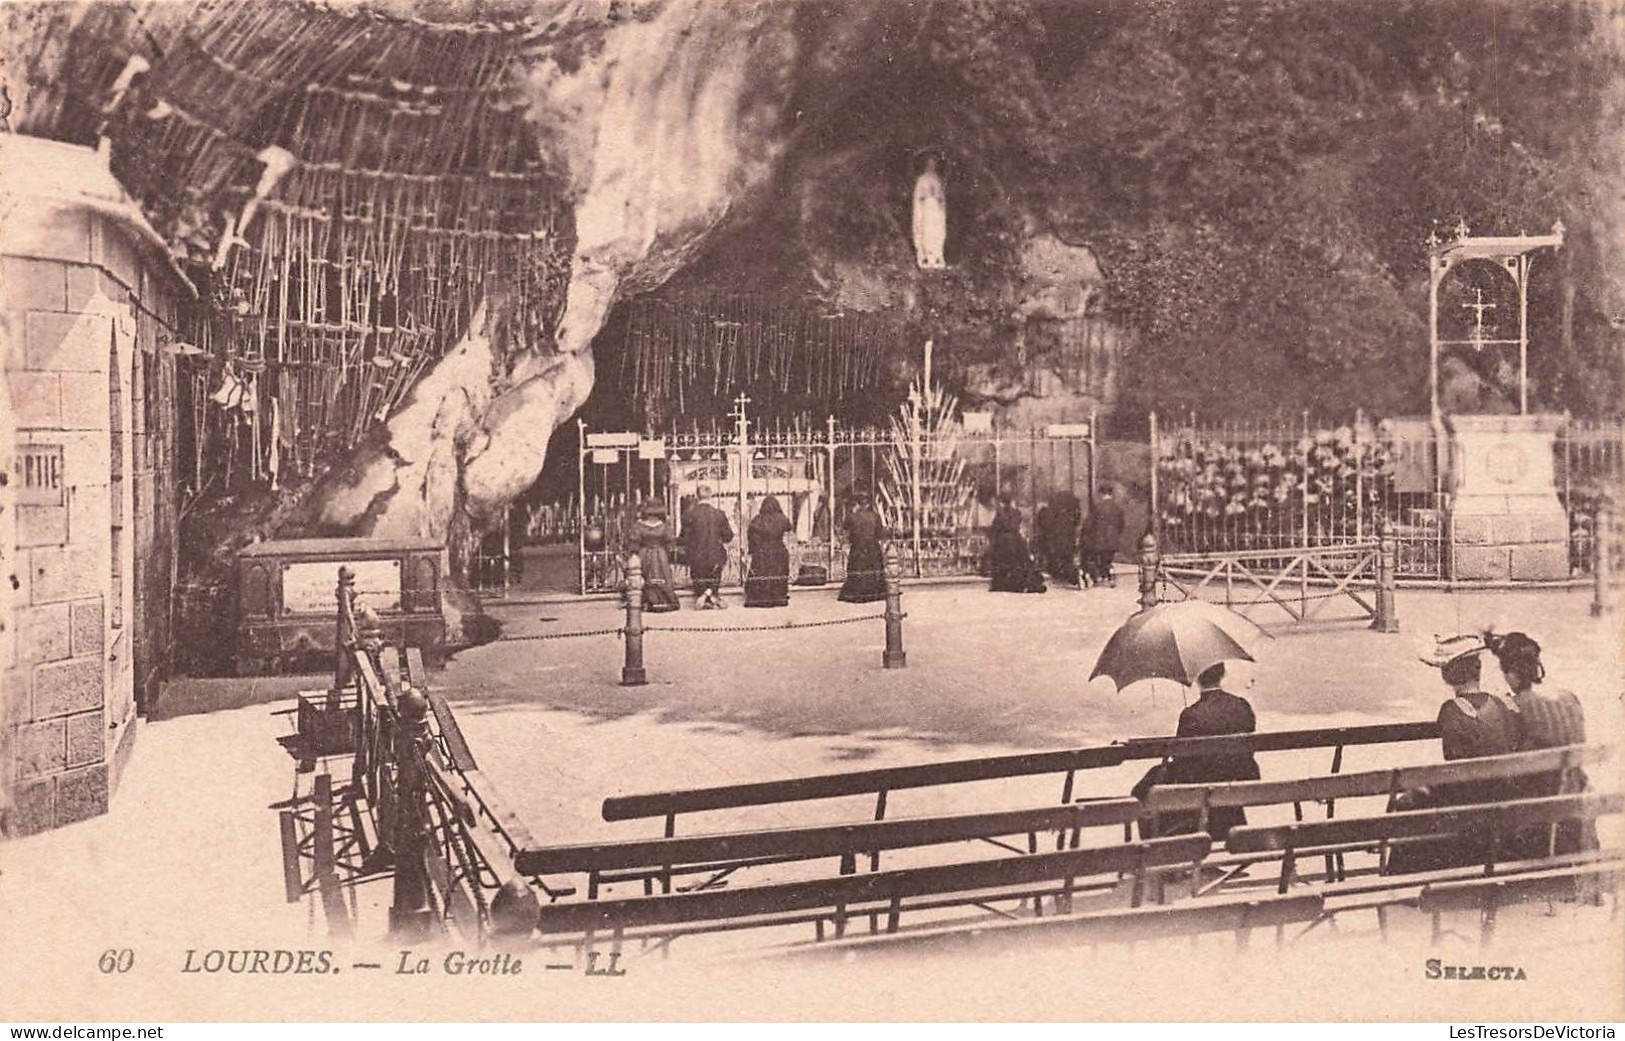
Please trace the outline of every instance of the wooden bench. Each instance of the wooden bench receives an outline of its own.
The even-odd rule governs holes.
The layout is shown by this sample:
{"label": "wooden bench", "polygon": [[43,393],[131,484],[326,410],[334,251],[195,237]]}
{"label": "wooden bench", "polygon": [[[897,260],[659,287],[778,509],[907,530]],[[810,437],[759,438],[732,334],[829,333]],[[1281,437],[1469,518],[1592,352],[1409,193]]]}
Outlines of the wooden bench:
{"label": "wooden bench", "polygon": [[1522,902],[1574,899],[1588,890],[1599,893],[1606,891],[1614,894],[1614,915],[1618,914],[1618,888],[1625,871],[1625,862],[1615,856],[1598,862],[1575,864],[1554,869],[1510,876],[1429,884],[1421,890],[1417,905],[1419,910],[1432,916],[1432,939],[1436,944],[1442,936],[1441,914],[1453,911],[1474,910],[1481,914],[1480,944],[1488,947],[1492,942],[1499,908]]}
{"label": "wooden bench", "polygon": [[1065,901],[1092,877],[1132,875],[1138,897],[1150,875],[1180,868],[1194,869],[1209,850],[1209,839],[1203,834],[1101,848],[1073,850],[758,886],[665,895],[549,904],[540,909],[537,926],[543,936],[576,936],[589,946],[599,932],[611,933],[617,947],[626,938],[671,940],[675,935],[813,922],[822,940],[825,919],[833,921],[835,936],[842,936],[851,916],[886,914],[886,932],[897,932],[901,912],[968,906],[986,907],[990,901],[1034,898],[1035,909],[1042,906],[1042,897],[1054,895]]}
{"label": "wooden bench", "polygon": [[1625,795],[1592,793],[1473,805],[1452,806],[1363,817],[1303,822],[1274,826],[1244,826],[1231,829],[1225,847],[1230,854],[1281,853],[1281,867],[1277,891],[1285,893],[1293,880],[1298,855],[1374,847],[1380,852],[1395,840],[1428,838],[1463,833],[1487,833],[1493,838],[1487,847],[1485,868],[1492,871],[1500,838],[1523,828],[1574,819],[1620,813],[1625,807]]}
{"label": "wooden bench", "polygon": [[[647,887],[657,876],[668,893],[674,875],[704,873],[713,875],[699,886],[706,889],[740,868],[838,856],[842,874],[853,873],[859,854],[869,856],[869,871],[879,870],[881,851],[977,840],[992,842],[1016,853],[1037,853],[1039,833],[1056,832],[1058,847],[1078,848],[1083,828],[1132,824],[1143,812],[1135,799],[1118,799],[1021,810],[952,815],[565,846],[526,848],[515,854],[515,866],[523,874],[587,873],[588,899],[597,899],[602,884],[642,879]],[[1026,850],[996,841],[999,837],[1026,835]]]}
{"label": "wooden bench", "polygon": [[1446,784],[1479,782],[1535,775],[1604,762],[1614,753],[1612,745],[1581,745],[1407,767],[1276,781],[1269,780],[1157,786],[1148,793],[1145,809],[1155,817],[1167,812],[1199,812],[1205,827],[1207,810],[1223,807],[1245,807],[1274,804],[1322,802],[1333,808],[1337,799],[1385,795],[1392,797],[1403,791]]}
{"label": "wooden bench", "polygon": [[610,797],[604,800],[601,814],[606,821],[665,818],[665,836],[674,836],[678,814],[862,795],[876,796],[874,820],[885,818],[888,794],[892,791],[1015,777],[1063,774],[1060,803],[1072,803],[1078,771],[1114,767],[1129,761],[1185,755],[1252,753],[1321,747],[1334,748],[1332,771],[1340,771],[1343,751],[1346,746],[1437,739],[1437,724],[1428,722],[1258,733],[1219,738],[1145,738],[1112,745],[1049,752],[1027,753],[722,786]]}
{"label": "wooden bench", "polygon": [[[1209,811],[1220,808],[1291,804],[1297,821],[1303,820],[1303,803],[1316,802],[1325,804],[1327,820],[1335,816],[1336,800],[1388,795],[1390,809],[1397,794],[1420,788],[1526,777],[1605,762],[1614,754],[1612,745],[1583,745],[1426,765],[1277,781],[1271,780],[1157,786],[1150,791],[1145,799],[1146,809],[1155,825],[1165,813],[1197,813],[1199,828],[1206,829]],[[1328,854],[1327,873],[1343,874],[1341,854]]]}
{"label": "wooden bench", "polygon": [[894,954],[954,956],[970,953],[981,955],[1028,952],[1040,945],[1058,947],[1144,941],[1222,932],[1234,932],[1238,949],[1247,947],[1252,929],[1274,927],[1279,944],[1286,925],[1315,922],[1325,914],[1323,897],[1316,892],[1279,896],[1256,896],[1190,901],[1166,905],[989,923],[975,927],[931,927],[873,936],[854,936],[835,942],[796,945],[783,953],[782,957],[848,960],[865,956]]}

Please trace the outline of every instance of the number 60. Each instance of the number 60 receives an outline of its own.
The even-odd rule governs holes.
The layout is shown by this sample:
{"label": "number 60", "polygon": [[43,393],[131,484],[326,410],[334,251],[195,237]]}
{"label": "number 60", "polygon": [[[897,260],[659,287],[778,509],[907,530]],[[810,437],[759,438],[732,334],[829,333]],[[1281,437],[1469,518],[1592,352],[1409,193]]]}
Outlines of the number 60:
{"label": "number 60", "polygon": [[134,958],[133,950],[127,948],[118,950],[110,949],[102,954],[98,961],[98,968],[103,974],[122,973],[128,972],[133,966]]}

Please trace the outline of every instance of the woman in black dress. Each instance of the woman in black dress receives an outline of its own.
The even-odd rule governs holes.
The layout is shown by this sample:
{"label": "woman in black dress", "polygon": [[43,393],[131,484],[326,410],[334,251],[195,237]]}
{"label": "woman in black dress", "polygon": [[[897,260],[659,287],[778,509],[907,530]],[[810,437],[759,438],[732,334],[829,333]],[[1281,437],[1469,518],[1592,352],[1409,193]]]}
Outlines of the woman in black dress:
{"label": "woman in black dress", "polygon": [[775,497],[766,496],[757,515],[750,523],[747,534],[750,557],[750,574],[745,583],[745,607],[780,607],[788,605],[789,555],[783,539],[792,526]]}
{"label": "woman in black dress", "polygon": [[675,592],[670,560],[671,531],[666,519],[666,508],[663,501],[651,500],[644,504],[640,518],[631,531],[631,542],[640,559],[643,579],[642,605],[644,610],[653,613],[663,613],[677,611],[680,605]]}
{"label": "woman in black dress", "polygon": [[883,600],[886,594],[884,571],[885,562],[882,542],[887,535],[883,522],[872,506],[868,494],[860,492],[845,525],[849,546],[846,576],[839,594],[839,600],[851,603],[865,603]]}
{"label": "woman in black dress", "polygon": [[997,592],[1040,593],[1047,591],[1042,575],[1034,563],[1026,540],[1022,533],[1022,515],[1009,494],[1002,497],[991,526],[990,535],[991,579],[990,590]]}

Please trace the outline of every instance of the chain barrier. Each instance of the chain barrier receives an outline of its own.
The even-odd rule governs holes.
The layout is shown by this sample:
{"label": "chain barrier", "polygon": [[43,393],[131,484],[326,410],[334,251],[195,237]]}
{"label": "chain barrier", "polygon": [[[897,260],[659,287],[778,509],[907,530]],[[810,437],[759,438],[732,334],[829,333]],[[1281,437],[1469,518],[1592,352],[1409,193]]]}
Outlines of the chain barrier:
{"label": "chain barrier", "polygon": [[[705,626],[682,627],[666,626],[644,626],[643,632],[696,633],[726,633],[779,631],[828,627],[885,619],[884,613],[826,620],[805,622],[787,622],[775,625]],[[501,637],[496,642],[527,642],[602,636],[625,636],[625,628],[607,628],[603,629],[555,633],[544,633]],[[904,613],[900,617],[906,619],[908,615]]]}
{"label": "chain barrier", "polygon": [[[776,625],[752,626],[702,626],[688,627],[644,626],[644,632],[695,633],[727,633],[780,631],[826,627],[878,620],[884,620],[885,614],[872,614],[846,618],[807,622],[787,622]],[[905,612],[900,618],[908,617]]]}
{"label": "chain barrier", "polygon": [[496,642],[518,642],[537,641],[604,636],[623,636],[625,632],[624,628],[607,628],[603,629],[555,633],[547,633],[500,637]]}

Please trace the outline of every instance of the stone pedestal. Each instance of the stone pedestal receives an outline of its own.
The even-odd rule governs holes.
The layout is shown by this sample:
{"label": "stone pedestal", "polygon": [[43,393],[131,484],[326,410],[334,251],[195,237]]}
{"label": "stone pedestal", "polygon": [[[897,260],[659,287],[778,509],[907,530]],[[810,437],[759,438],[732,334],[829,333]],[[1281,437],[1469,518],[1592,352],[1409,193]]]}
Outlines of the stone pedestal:
{"label": "stone pedestal", "polygon": [[1551,580],[1569,577],[1567,516],[1554,488],[1553,443],[1561,424],[1561,416],[1528,415],[1524,416],[1450,416],[1450,445],[1452,578],[1460,580]]}

